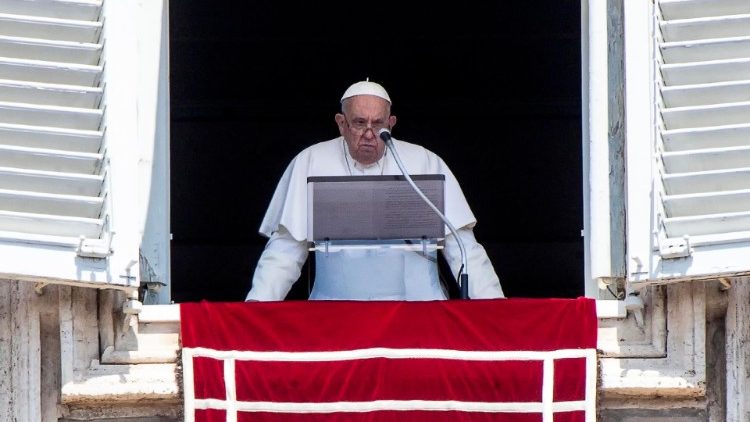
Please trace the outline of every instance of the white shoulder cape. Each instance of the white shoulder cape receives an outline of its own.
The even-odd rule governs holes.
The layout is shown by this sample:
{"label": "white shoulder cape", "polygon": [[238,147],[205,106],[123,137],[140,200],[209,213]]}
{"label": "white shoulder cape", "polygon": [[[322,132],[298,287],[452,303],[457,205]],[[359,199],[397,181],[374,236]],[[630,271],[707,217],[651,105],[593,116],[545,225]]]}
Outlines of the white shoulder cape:
{"label": "white shoulder cape", "polygon": [[[311,176],[343,176],[351,174],[345,157],[346,151],[343,136],[331,140],[317,143],[300,152],[289,164],[279,182],[258,232],[269,238],[273,232],[277,231],[279,226],[284,226],[297,241],[305,241],[307,236],[307,178]],[[454,175],[442,159],[430,151],[418,145],[394,139],[394,144],[400,158],[410,175],[425,174],[445,174],[445,215],[457,229],[474,226],[476,220]],[[385,156],[383,171],[384,175],[401,175],[401,171],[389,151]],[[447,226],[445,234],[450,234]]]}

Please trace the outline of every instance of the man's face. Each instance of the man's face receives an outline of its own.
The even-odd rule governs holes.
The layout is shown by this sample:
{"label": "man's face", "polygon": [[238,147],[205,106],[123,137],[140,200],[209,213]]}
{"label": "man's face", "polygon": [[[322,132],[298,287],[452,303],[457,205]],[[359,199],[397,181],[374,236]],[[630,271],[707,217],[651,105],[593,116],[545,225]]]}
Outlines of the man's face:
{"label": "man's face", "polygon": [[379,138],[377,132],[383,128],[392,128],[396,122],[396,116],[390,116],[390,104],[385,100],[379,97],[368,95],[358,95],[345,100],[343,111],[335,116],[340,133],[345,139],[351,156],[360,163],[366,165],[376,162],[384,155],[385,145]]}

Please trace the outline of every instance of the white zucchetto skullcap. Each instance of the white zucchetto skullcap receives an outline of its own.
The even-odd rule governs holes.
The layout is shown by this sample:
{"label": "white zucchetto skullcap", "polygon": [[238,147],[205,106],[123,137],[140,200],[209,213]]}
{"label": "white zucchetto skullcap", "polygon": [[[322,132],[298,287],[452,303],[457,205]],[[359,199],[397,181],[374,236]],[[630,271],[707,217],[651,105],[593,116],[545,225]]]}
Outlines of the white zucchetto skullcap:
{"label": "white zucchetto skullcap", "polygon": [[348,98],[359,95],[370,95],[379,97],[391,103],[391,99],[385,89],[379,84],[374,82],[370,82],[368,77],[368,80],[354,83],[346,90],[341,99],[341,102]]}

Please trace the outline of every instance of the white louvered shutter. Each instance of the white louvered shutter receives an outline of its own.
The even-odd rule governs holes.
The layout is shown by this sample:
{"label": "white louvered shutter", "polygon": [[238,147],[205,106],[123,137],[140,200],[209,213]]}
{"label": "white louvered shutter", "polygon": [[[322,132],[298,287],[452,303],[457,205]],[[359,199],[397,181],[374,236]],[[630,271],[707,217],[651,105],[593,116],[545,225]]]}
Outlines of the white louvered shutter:
{"label": "white louvered shutter", "polygon": [[0,4],[0,237],[10,240],[31,240],[63,245],[79,245],[81,236],[87,239],[99,239],[103,234],[106,218],[102,213],[105,195],[103,164],[102,97],[101,76],[102,72],[100,36],[102,25],[99,21],[101,5],[96,2],[69,2],[2,0]]}
{"label": "white louvered shutter", "polygon": [[[658,0],[653,9],[653,109],[652,176],[650,225],[635,229],[650,232],[650,253],[631,248],[631,257],[638,261],[641,271],[631,271],[631,281],[651,281],[745,274],[750,272],[750,0]],[[629,167],[628,172],[639,171]]]}
{"label": "white louvered shutter", "polygon": [[[108,155],[109,146],[105,113],[107,100],[105,54],[105,8],[101,0],[0,0],[0,257],[0,278],[104,287],[109,286],[130,289],[138,287],[138,246],[122,248],[118,256],[113,243],[112,209],[116,208],[112,199],[112,159]],[[122,230],[117,235],[133,244],[133,230]],[[129,199],[127,189],[121,189],[121,201]]]}

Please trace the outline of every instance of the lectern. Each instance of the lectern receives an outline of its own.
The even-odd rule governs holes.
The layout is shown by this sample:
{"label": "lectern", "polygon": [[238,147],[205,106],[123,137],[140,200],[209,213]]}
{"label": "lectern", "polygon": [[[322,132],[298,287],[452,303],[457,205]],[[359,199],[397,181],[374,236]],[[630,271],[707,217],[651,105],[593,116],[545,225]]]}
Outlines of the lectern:
{"label": "lectern", "polygon": [[[418,195],[403,176],[385,175],[381,176],[337,176],[308,178],[308,238],[310,250],[315,252],[315,286],[311,294],[312,299],[401,299],[422,300],[439,299],[442,294],[437,271],[437,252],[443,245],[446,230],[443,221]],[[444,192],[445,176],[441,174],[411,175],[414,182],[433,204],[442,212],[444,208]]]}

